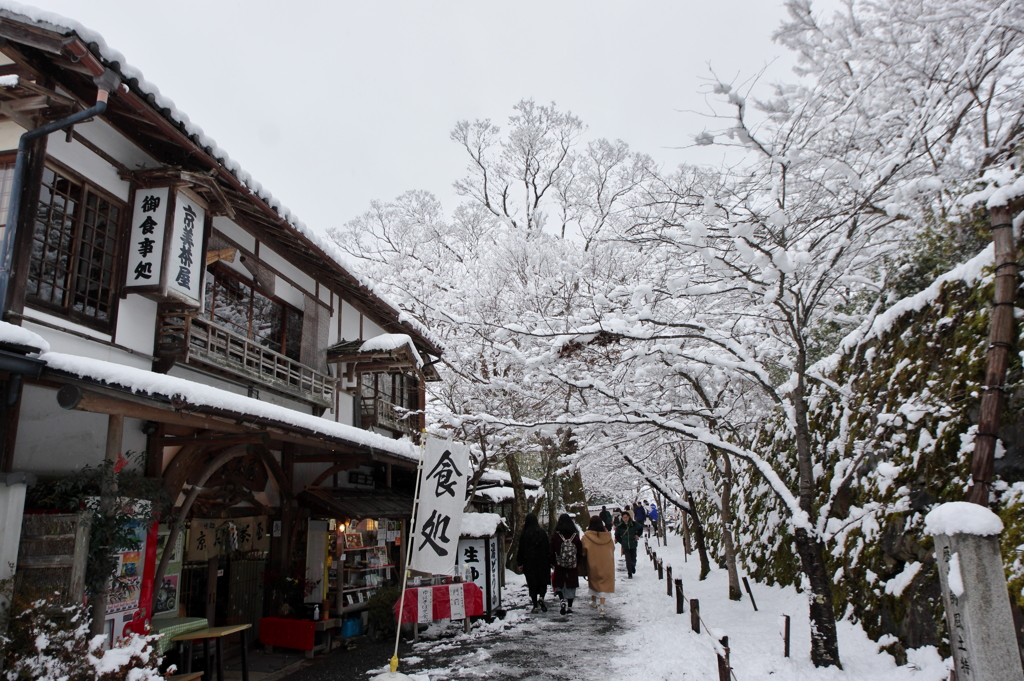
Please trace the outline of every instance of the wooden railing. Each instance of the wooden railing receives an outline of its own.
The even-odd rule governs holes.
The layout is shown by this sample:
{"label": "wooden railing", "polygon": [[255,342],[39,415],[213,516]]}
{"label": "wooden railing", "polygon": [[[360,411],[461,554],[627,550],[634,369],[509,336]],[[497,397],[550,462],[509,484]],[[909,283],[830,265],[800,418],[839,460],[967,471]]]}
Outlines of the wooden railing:
{"label": "wooden railing", "polygon": [[392,403],[375,397],[361,397],[361,413],[364,427],[373,426],[381,427],[413,435],[418,432],[419,422],[418,415],[411,413],[407,410]]}
{"label": "wooden railing", "polygon": [[252,340],[229,331],[194,314],[178,311],[169,311],[162,314],[156,349],[158,357],[172,357],[177,361],[202,363],[297,397],[325,406],[333,405],[335,393],[335,379],[263,346]]}

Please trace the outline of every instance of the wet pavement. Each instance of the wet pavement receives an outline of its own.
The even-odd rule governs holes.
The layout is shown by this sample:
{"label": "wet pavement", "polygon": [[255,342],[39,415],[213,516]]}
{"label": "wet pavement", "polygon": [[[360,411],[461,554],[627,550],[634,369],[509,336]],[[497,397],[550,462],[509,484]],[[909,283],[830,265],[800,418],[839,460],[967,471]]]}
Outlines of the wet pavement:
{"label": "wet pavement", "polygon": [[[590,607],[585,582],[581,580],[582,586],[572,614],[561,616],[549,592],[547,613],[531,613],[525,586],[512,586],[503,593],[503,606],[508,609],[504,619],[475,623],[473,631],[466,636],[459,622],[433,626],[422,634],[419,644],[403,643],[400,649],[400,671],[411,676],[426,676],[432,681],[463,681],[479,679],[498,681],[552,680],[557,681],[607,681],[616,675],[608,663],[620,628],[613,606],[605,616]],[[286,681],[364,681],[385,670],[394,642],[375,643],[353,638],[354,649],[337,651],[286,677]],[[616,579],[619,599],[629,589],[623,563],[618,561]]]}

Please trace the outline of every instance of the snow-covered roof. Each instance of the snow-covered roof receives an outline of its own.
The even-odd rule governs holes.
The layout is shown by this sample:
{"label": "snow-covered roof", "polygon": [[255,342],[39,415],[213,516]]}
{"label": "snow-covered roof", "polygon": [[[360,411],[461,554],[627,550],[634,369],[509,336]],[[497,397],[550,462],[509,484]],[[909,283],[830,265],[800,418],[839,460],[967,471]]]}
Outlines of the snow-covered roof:
{"label": "snow-covered roof", "polygon": [[493,536],[503,521],[501,515],[490,513],[464,513],[462,519],[461,536],[466,537],[486,537]]}
{"label": "snow-covered roof", "polygon": [[[500,503],[514,499],[514,490],[510,487],[492,487],[494,488],[478,489],[476,492],[476,496],[484,497],[494,503]],[[542,490],[536,489],[526,489],[525,493],[526,499],[534,499],[543,494]]]}
{"label": "snow-covered roof", "polygon": [[0,15],[23,24],[26,18],[43,29],[64,35],[73,32],[92,49],[98,52],[106,67],[116,72],[144,95],[167,118],[182,129],[190,139],[214,159],[253,194],[269,206],[287,223],[374,296],[398,313],[398,323],[407,325],[428,342],[440,350],[444,346],[432,332],[417,320],[403,311],[355,268],[334,244],[309,227],[267,190],[195,123],[153,84],[146,80],[141,71],[127,62],[123,54],[108,45],[102,35],[73,20],[53,12],[9,0],[0,0]]}
{"label": "snow-covered roof", "polygon": [[406,334],[381,334],[363,342],[359,350],[361,352],[392,351],[404,347],[408,347],[418,367],[422,368],[424,363],[410,336]]}
{"label": "snow-covered roof", "polygon": [[38,352],[43,353],[49,352],[50,346],[48,342],[37,334],[22,327],[11,324],[6,322],[0,321],[0,343],[24,346],[36,349]]}
{"label": "snow-covered roof", "polygon": [[[505,471],[489,468],[481,475],[480,482],[498,482],[512,484],[511,476]],[[537,488],[542,485],[539,481],[523,476],[522,479],[525,486]]]}
{"label": "snow-covered roof", "polygon": [[170,399],[176,397],[190,405],[228,411],[292,426],[357,445],[373,448],[413,462],[419,461],[419,448],[409,439],[396,440],[365,430],[336,422],[185,379],[96,359],[55,352],[46,352],[39,357],[52,369],[83,378],[126,389],[134,393]]}

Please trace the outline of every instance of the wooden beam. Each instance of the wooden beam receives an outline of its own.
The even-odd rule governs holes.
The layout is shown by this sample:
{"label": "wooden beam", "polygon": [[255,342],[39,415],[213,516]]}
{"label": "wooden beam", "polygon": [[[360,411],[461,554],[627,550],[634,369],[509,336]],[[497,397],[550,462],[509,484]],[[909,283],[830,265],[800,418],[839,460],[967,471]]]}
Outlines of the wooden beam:
{"label": "wooden beam", "polygon": [[236,258],[237,252],[237,248],[225,248],[215,250],[207,251],[205,256],[206,260],[207,267],[217,261],[234,262]]}
{"label": "wooden beam", "polygon": [[200,436],[173,436],[158,438],[154,442],[159,446],[182,446],[191,444],[217,446],[228,446],[240,444],[268,444],[270,437],[268,433],[262,431],[249,434],[206,435]]}

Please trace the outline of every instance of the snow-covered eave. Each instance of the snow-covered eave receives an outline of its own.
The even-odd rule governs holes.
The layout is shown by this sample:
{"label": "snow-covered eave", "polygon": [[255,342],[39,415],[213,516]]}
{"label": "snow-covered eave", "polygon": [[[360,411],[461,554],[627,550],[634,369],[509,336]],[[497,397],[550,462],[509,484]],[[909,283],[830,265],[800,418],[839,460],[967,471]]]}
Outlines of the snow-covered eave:
{"label": "snow-covered eave", "polygon": [[419,461],[420,448],[408,439],[396,440],[375,433],[185,379],[100,360],[62,353],[46,352],[38,358],[48,363],[42,378],[63,383],[70,383],[84,390],[97,387],[103,394],[145,404],[171,412],[228,419],[254,432],[271,429],[301,438],[307,444],[323,448],[353,448],[364,452],[373,459],[393,459],[396,464],[412,466]]}
{"label": "snow-covered eave", "polygon": [[444,352],[443,344],[422,324],[402,310],[376,289],[373,282],[359,274],[333,244],[312,230],[250,175],[211,138],[154,85],[146,80],[141,71],[127,63],[122,53],[110,47],[100,34],[73,20],[52,12],[8,0],[0,0],[0,18],[39,31],[45,31],[65,39],[78,38],[98,62],[120,76],[128,89],[128,94],[120,89],[116,96],[127,96],[134,99],[133,105],[146,107],[170,126],[166,131],[192,150],[194,156],[214,168],[225,182],[233,187],[240,197],[252,203],[271,222],[287,231],[345,282],[345,288],[357,296],[365,298],[369,308],[378,310],[386,325],[393,325],[414,335],[428,354],[439,356]]}

